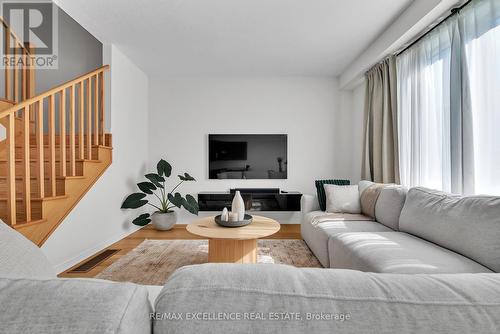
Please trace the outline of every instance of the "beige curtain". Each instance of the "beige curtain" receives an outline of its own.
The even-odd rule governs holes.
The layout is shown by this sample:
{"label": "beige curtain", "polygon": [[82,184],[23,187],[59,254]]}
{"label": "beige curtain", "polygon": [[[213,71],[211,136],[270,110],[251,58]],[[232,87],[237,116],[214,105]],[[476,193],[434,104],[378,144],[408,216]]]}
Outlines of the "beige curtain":
{"label": "beige curtain", "polygon": [[396,60],[393,55],[382,62],[378,64],[366,73],[366,84],[365,105],[364,148],[362,170],[362,178],[364,179],[382,183],[400,183],[399,170],[397,119],[397,107]]}

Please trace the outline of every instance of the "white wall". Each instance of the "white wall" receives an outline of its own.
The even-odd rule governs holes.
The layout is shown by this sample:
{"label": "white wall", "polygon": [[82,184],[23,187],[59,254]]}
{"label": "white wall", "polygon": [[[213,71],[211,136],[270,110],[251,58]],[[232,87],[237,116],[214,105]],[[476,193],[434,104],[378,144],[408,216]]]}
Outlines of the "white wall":
{"label": "white wall", "polygon": [[148,133],[148,77],[140,70],[115,46],[105,46],[104,63],[111,65],[110,84],[111,89],[107,96],[110,106],[109,114],[112,119],[111,132],[113,136],[113,163],[71,212],[64,221],[49,238],[42,248],[58,271],[62,271],[100,250],[119,240],[137,228],[129,223],[138,213],[120,210],[121,203],[127,194],[134,191],[137,180],[144,173],[147,162]]}
{"label": "white wall", "polygon": [[[172,163],[175,172],[186,171],[197,178],[198,182],[186,184],[180,191],[195,194],[201,191],[226,191],[233,187],[278,187],[285,190],[309,193],[315,192],[314,179],[339,177],[339,171],[347,158],[334,155],[336,145],[335,126],[339,118],[339,95],[336,79],[330,78],[292,77],[268,78],[227,78],[178,78],[174,79],[150,78],[149,159],[152,167],[162,157]],[[288,133],[288,180],[208,180],[208,137],[209,133]],[[188,223],[191,218],[184,215],[184,223]]]}
{"label": "white wall", "polygon": [[352,182],[359,182],[361,175],[364,134],[364,117],[365,95],[365,81],[362,80],[361,84],[352,90],[351,96],[352,98],[352,102],[350,114],[351,134],[350,146],[351,164],[351,173],[350,178]]}
{"label": "white wall", "polygon": [[[195,195],[201,191],[226,191],[232,187],[278,187],[285,190],[315,193],[314,180],[320,178],[349,178],[355,182],[359,180],[361,164],[364,86],[360,86],[353,91],[339,91],[337,80],[332,78],[291,77],[271,78],[152,78],[148,87],[148,77],[114,46],[104,48],[105,62],[111,65],[109,109],[111,129],[113,136],[113,163],[43,246],[43,250],[60,271],[64,270],[129,234],[136,229],[130,222],[138,213],[119,209],[125,196],[136,189],[135,185],[148,170],[155,170],[155,163],[163,157],[173,164],[175,174],[186,171],[198,178],[196,183],[186,183],[181,192]],[[288,133],[288,180],[208,180],[208,133]],[[296,213],[275,213],[274,217],[284,223],[300,223],[300,216]],[[184,212],[180,216],[179,223],[189,223],[194,217]]]}
{"label": "white wall", "polygon": [[353,89],[357,87],[363,79],[363,73],[389,54],[393,53],[408,44],[415,39],[432,24],[440,21],[450,13],[450,9],[464,3],[466,0],[420,0],[412,2],[410,6],[393,22],[389,25],[385,31],[381,34],[355,59],[351,63],[343,72],[339,78],[339,87],[347,89]]}
{"label": "white wall", "polygon": [[352,90],[340,90],[340,109],[336,117],[335,128],[335,153],[337,164],[337,172],[336,177],[350,179],[353,184],[360,181],[361,173],[361,166],[363,147],[363,142],[364,102],[365,88],[364,81]]}

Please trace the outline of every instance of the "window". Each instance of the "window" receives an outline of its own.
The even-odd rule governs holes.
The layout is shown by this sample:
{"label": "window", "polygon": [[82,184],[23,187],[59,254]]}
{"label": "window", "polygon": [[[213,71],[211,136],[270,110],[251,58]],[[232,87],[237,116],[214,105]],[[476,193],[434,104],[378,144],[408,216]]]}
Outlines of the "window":
{"label": "window", "polygon": [[467,42],[465,46],[471,98],[471,107],[473,119],[474,147],[474,181],[476,193],[500,195],[500,25]]}
{"label": "window", "polygon": [[463,8],[460,13],[442,23],[415,45],[400,55],[397,60],[398,84],[398,123],[401,184],[412,186],[424,186],[459,193],[475,193],[500,195],[500,0],[474,0]]}
{"label": "window", "polygon": [[416,45],[398,57],[397,62],[398,84],[398,119],[400,170],[401,183],[410,186],[423,186],[435,189],[451,191],[450,133],[447,125],[450,123],[450,92],[451,24],[444,24],[428,35]]}

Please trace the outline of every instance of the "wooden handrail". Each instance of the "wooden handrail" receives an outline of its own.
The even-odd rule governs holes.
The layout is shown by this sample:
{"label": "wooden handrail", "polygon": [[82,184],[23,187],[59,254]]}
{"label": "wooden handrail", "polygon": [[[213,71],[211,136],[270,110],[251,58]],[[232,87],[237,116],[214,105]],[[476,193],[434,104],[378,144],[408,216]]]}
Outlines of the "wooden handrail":
{"label": "wooden handrail", "polygon": [[19,46],[24,49],[26,53],[30,55],[32,54],[23,44],[20,38],[11,30],[9,25],[5,21],[1,16],[0,18],[0,22],[4,27],[5,28],[10,30],[10,34],[14,39],[18,46]]}
{"label": "wooden handrail", "polygon": [[0,119],[7,116],[8,114],[17,112],[19,110],[58,92],[64,89],[66,89],[97,74],[103,73],[105,71],[109,69],[109,65],[105,65],[97,69],[87,73],[75,79],[73,79],[54,88],[50,89],[43,93],[19,103],[15,105],[10,108],[0,112]]}
{"label": "wooden handrail", "polygon": [[[104,121],[105,88],[104,73],[109,69],[109,65],[105,65],[33,97],[16,104],[0,113],[0,121],[6,128],[6,158],[7,222],[12,226],[17,224],[18,216],[25,217],[24,222],[30,222],[32,218],[32,187],[39,198],[59,196],[58,177],[76,176],[75,159],[92,160],[93,147],[106,144]],[[22,179],[22,198],[16,197],[16,177]],[[22,159],[16,160],[20,148]]]}
{"label": "wooden handrail", "polygon": [[[35,83],[34,70],[35,72],[34,51],[32,53],[33,45],[29,43],[25,43],[13,32],[11,28],[4,19],[0,17],[0,26],[3,27],[3,34],[4,48],[5,52],[4,56],[7,56],[7,50],[14,46],[13,55],[14,64],[5,66],[4,70],[5,88],[5,99],[11,99],[16,103],[31,97],[35,94],[34,92]],[[21,60],[20,64],[17,63]],[[19,88],[19,83],[21,84]]]}

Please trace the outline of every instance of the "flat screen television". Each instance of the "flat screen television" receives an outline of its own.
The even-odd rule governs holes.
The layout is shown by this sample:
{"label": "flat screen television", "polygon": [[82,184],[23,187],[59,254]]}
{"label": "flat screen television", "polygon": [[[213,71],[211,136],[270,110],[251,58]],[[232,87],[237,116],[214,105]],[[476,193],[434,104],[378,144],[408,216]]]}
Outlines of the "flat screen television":
{"label": "flat screen television", "polygon": [[209,134],[209,179],[287,179],[287,134]]}

